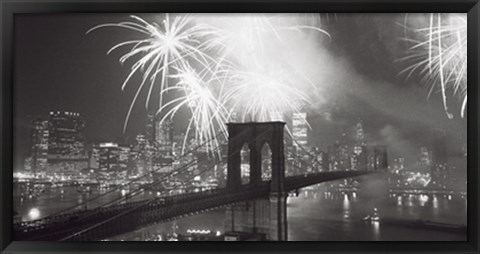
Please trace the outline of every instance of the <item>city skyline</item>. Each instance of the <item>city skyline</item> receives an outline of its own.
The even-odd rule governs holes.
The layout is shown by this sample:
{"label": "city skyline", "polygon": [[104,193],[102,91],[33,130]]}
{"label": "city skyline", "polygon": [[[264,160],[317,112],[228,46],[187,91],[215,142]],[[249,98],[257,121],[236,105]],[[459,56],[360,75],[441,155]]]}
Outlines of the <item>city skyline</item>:
{"label": "city skyline", "polygon": [[[22,155],[28,146],[28,131],[29,120],[24,117],[28,115],[34,116],[58,110],[68,110],[81,113],[89,124],[86,127],[88,139],[92,141],[98,140],[109,141],[125,137],[131,142],[142,129],[146,122],[147,111],[139,105],[134,108],[133,121],[124,136],[122,129],[128,105],[129,91],[123,92],[119,89],[125,68],[120,67],[113,56],[103,57],[105,52],[113,43],[111,39],[101,40],[96,38],[104,36],[100,33],[84,35],[93,25],[102,23],[106,18],[92,16],[87,17],[46,16],[31,23],[32,16],[19,20],[19,26],[30,25],[21,29],[25,31],[32,29],[31,33],[21,33],[16,40],[23,51],[16,53],[18,73],[22,73],[25,68],[29,69],[30,75],[17,78],[17,101],[31,101],[27,104],[23,103],[16,105],[17,127],[15,149],[19,149],[15,157],[16,164],[22,161]],[[363,64],[368,54],[358,49],[343,39],[346,35],[359,37],[358,43],[367,43],[365,34],[351,34],[352,28],[359,24],[350,23],[352,16],[347,15],[342,19],[338,19],[336,23],[326,25],[336,39],[335,45],[329,44],[325,45],[333,52],[328,54],[321,52],[336,70],[318,70],[328,80],[320,79],[321,85],[334,82],[333,86],[328,86],[329,92],[317,99],[307,112],[313,131],[311,137],[319,146],[334,142],[329,137],[338,136],[337,129],[352,126],[358,117],[363,119],[373,138],[384,142],[388,139],[397,141],[404,146],[404,152],[434,126],[443,126],[450,135],[461,135],[465,141],[466,127],[466,120],[456,115],[454,119],[449,120],[441,109],[441,96],[435,93],[427,100],[428,89],[420,84],[415,77],[408,80],[398,77],[398,72],[404,67],[400,64],[384,64],[390,59],[399,54],[395,49],[404,46],[405,42],[391,35],[381,40],[375,37],[368,37],[369,48],[381,49],[384,59],[377,59],[367,66]],[[49,22],[50,28],[65,22],[70,22],[69,30],[61,33],[65,40],[75,40],[70,43],[77,43],[78,50],[73,51],[61,45],[58,40],[47,41],[58,35],[44,36],[43,32],[40,39],[37,35],[37,31],[50,33],[56,29],[33,29],[36,25],[47,28],[40,22]],[[370,35],[380,34],[388,28],[399,32],[403,30],[395,21],[400,20],[403,16],[393,14],[391,23],[378,24],[383,15],[379,15],[360,21],[372,25]],[[39,50],[43,47],[56,47],[53,51],[59,54],[51,56],[52,65],[37,65],[34,69],[28,61],[45,58],[41,55],[49,50]],[[69,59],[73,60],[68,69],[69,76],[63,71],[54,75],[41,75],[49,72],[47,69]],[[90,64],[80,66],[74,59],[82,59]],[[175,122],[177,127],[182,126],[182,117],[178,117]],[[123,34],[111,31],[104,31],[104,33],[119,36]],[[97,72],[98,68],[105,68],[111,72]],[[76,52],[86,52],[85,56],[75,56]],[[83,103],[81,98],[90,98],[87,104]],[[116,19],[121,20],[123,15],[112,15]],[[32,40],[39,43],[22,45]],[[451,105],[456,106],[453,98]],[[100,66],[93,68],[97,62]],[[324,106],[318,108],[319,103]]]}
{"label": "city skyline", "polygon": [[[174,241],[247,240],[262,241],[362,239],[371,241],[413,239],[432,240],[429,230],[435,230],[439,241],[464,239],[466,230],[467,172],[466,15],[456,13],[396,14],[207,14],[151,13],[139,14],[18,15],[15,22],[14,175],[15,234],[18,239],[71,241],[110,240]],[[324,229],[332,229],[332,235],[325,234]]]}
{"label": "city skyline", "polygon": [[[167,173],[173,170],[175,160],[198,145],[193,135],[186,137],[184,132],[174,130],[172,121],[161,122],[159,118],[150,113],[143,132],[137,134],[134,142],[126,142],[122,140],[114,140],[98,142],[87,142],[84,133],[85,122],[79,113],[58,111],[52,111],[45,117],[37,117],[32,120],[31,133],[31,146],[30,153],[26,154],[21,173],[37,173],[42,172],[46,175],[60,175],[75,176],[76,171],[93,170],[102,172],[104,181],[115,176],[114,172],[122,172],[128,169],[131,175],[143,175],[147,173],[146,168],[153,167],[150,171]],[[421,179],[427,182],[423,187],[427,186],[430,181],[432,186],[447,186],[447,181],[454,181],[466,177],[466,170],[457,171],[457,168],[463,168],[466,161],[447,155],[447,143],[446,132],[439,129],[431,131],[430,142],[417,148],[418,155],[414,159],[407,160],[401,156],[387,156],[387,145],[379,144],[365,138],[370,134],[363,129],[363,122],[359,119],[357,123],[346,131],[341,131],[341,137],[324,149],[318,147],[314,144],[308,142],[308,125],[306,121],[306,113],[293,113],[291,124],[292,133],[286,132],[287,153],[302,154],[309,159],[311,155],[316,156],[312,165],[320,171],[359,170],[365,169],[374,170],[376,166],[371,166],[373,157],[385,153],[385,162],[389,170],[398,174],[404,174],[408,172],[418,172],[426,175]],[[150,156],[152,161],[146,161],[140,166],[136,160],[138,156]],[[449,188],[459,188],[464,184],[460,182],[448,182]],[[248,146],[242,152],[242,161],[248,161]],[[245,176],[249,178],[248,163],[245,170]],[[64,166],[71,160],[76,162],[71,166]],[[52,169],[56,167],[60,168],[49,172],[48,168]],[[216,158],[212,154],[209,158]],[[445,174],[446,169],[451,172]],[[306,168],[310,165],[301,165]],[[227,153],[222,149],[221,153]],[[124,174],[125,180],[128,174]],[[186,140],[187,148],[184,147]],[[132,172],[131,166],[135,168]]]}

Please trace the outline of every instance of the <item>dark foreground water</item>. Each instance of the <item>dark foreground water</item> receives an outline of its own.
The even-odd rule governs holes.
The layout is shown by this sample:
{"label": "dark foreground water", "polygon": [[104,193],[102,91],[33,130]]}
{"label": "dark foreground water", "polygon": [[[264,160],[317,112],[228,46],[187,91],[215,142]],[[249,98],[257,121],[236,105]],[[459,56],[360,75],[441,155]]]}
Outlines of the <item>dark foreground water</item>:
{"label": "dark foreground water", "polygon": [[[333,194],[311,188],[301,191],[299,197],[289,197],[287,201],[288,205],[288,236],[291,241],[457,241],[466,241],[466,234],[461,232],[454,232],[446,230],[429,229],[408,224],[389,223],[388,220],[377,222],[366,222],[361,219],[368,215],[373,215],[373,209],[377,208],[380,218],[402,219],[407,221],[424,220],[462,225],[467,223],[466,200],[459,196],[408,195],[400,196],[392,196],[384,195],[363,197],[359,194]],[[23,220],[29,220],[44,217],[89,199],[107,191],[94,187],[89,191],[79,187],[72,187],[52,188],[48,186],[44,186],[42,193],[32,196],[19,194],[25,193],[26,185],[15,185],[14,208],[21,216]],[[212,212],[188,217],[174,222],[159,224],[130,233],[112,238],[111,240],[144,240],[155,234],[184,234],[188,229],[209,230],[213,232],[224,233],[224,212],[221,208]],[[89,208],[97,206],[122,195],[122,191],[103,197],[90,204]],[[137,199],[155,196],[154,192],[146,192]],[[129,191],[124,189],[123,194]]]}

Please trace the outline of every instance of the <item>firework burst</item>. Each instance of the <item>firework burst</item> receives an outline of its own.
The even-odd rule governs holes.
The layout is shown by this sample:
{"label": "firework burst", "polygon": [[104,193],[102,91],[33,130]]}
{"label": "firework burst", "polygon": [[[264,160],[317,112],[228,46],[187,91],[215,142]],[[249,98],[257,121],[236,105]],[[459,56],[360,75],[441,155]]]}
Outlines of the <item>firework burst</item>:
{"label": "firework burst", "polygon": [[307,95],[290,82],[289,76],[285,74],[282,70],[275,71],[274,69],[266,69],[258,71],[236,71],[229,74],[228,80],[232,85],[225,93],[224,101],[233,101],[232,109],[240,114],[242,122],[249,121],[282,121],[286,112],[298,112],[306,105],[311,103]]}
{"label": "firework burst", "polygon": [[183,153],[188,136],[191,131],[195,131],[195,139],[205,144],[207,152],[211,148],[218,147],[219,143],[216,133],[219,131],[226,137],[227,133],[226,124],[229,113],[223,101],[217,99],[219,96],[215,94],[215,89],[213,89],[211,84],[216,82],[216,76],[205,70],[199,73],[191,67],[181,69],[177,69],[177,74],[171,75],[171,77],[179,81],[176,84],[164,89],[161,93],[167,93],[171,91],[179,92],[181,95],[165,104],[158,110],[165,113],[160,122],[164,121],[168,118],[172,118],[178,113],[181,108],[188,108],[192,114],[188,124],[183,146],[182,153]]}
{"label": "firework burst", "polygon": [[[290,36],[298,35],[299,32],[312,31],[323,34],[330,38],[330,34],[325,30],[315,26],[305,25],[299,24],[306,21],[294,15],[268,15],[259,14],[255,15],[250,15],[222,16],[222,24],[212,24],[219,31],[218,36],[214,39],[210,45],[215,45],[219,53],[219,63],[223,63],[226,58],[235,59],[238,65],[255,65],[262,64],[263,60],[269,49],[278,48],[274,46],[284,46],[285,40]],[[302,15],[305,20],[305,16],[312,20],[312,15]]]}
{"label": "firework burst", "polygon": [[[298,88],[298,83],[313,83],[297,68],[290,66],[285,56],[278,56],[278,50],[283,52],[288,46],[288,38],[306,30],[330,36],[326,31],[315,26],[299,25],[291,17],[255,15],[246,15],[222,18],[223,24],[218,24],[218,20],[206,22],[197,16],[185,15],[177,15],[172,18],[167,13],[161,24],[151,23],[132,15],[132,21],[100,25],[93,28],[87,32],[106,27],[118,27],[138,32],[142,38],[123,41],[110,49],[107,54],[119,48],[130,47],[128,52],[119,59],[122,64],[131,58],[134,62],[130,71],[122,86],[123,90],[135,74],[140,73],[142,78],[130,105],[124,125],[125,130],[132,110],[141,92],[147,89],[148,93],[145,102],[145,107],[149,107],[152,95],[158,91],[159,102],[157,114],[162,115],[161,122],[173,117],[183,108],[187,108],[192,116],[188,122],[186,138],[190,132],[194,132],[196,141],[207,144],[207,150],[218,145],[217,132],[227,135],[225,123],[230,120],[233,111],[241,111],[242,122],[248,120],[263,121],[282,120],[282,115],[288,112],[296,112],[309,102],[308,97]],[[181,95],[164,102],[163,98],[170,92]]]}
{"label": "firework burst", "polygon": [[454,94],[458,94],[462,98],[461,116],[463,117],[466,112],[467,96],[467,19],[466,15],[456,14],[430,14],[429,19],[428,26],[420,28],[413,29],[415,33],[419,35],[420,39],[405,39],[413,44],[409,49],[409,55],[400,60],[416,62],[405,69],[400,73],[407,73],[409,78],[414,72],[420,73],[423,77],[424,81],[431,84],[430,95],[435,88],[439,88],[441,92],[444,108],[448,117],[452,119],[453,115],[449,110],[447,100],[447,90],[452,89]]}
{"label": "firework burst", "polygon": [[211,46],[209,38],[215,37],[216,33],[214,29],[204,24],[194,24],[193,17],[189,15],[175,16],[172,20],[167,13],[161,25],[150,23],[137,16],[131,16],[133,21],[98,25],[87,31],[87,34],[100,28],[109,27],[118,27],[137,32],[146,37],[141,39],[133,40],[129,40],[119,43],[110,49],[107,54],[121,47],[131,46],[130,51],[123,55],[119,60],[122,64],[131,59],[136,59],[129,74],[122,85],[122,91],[126,86],[130,79],[137,73],[142,73],[142,82],[138,87],[130,106],[124,126],[125,131],[130,115],[140,93],[144,88],[148,89],[148,94],[145,101],[145,107],[148,108],[154,87],[154,84],[160,74],[160,94],[158,104],[158,109],[163,106],[163,91],[168,85],[168,77],[173,68],[182,70],[187,68],[190,62],[196,63],[208,70],[215,60],[206,53]]}
{"label": "firework burst", "polygon": [[292,45],[292,39],[309,32],[323,35],[331,39],[330,34],[325,30],[315,26],[303,25],[315,21],[316,15],[267,15],[260,14],[256,15],[243,15],[222,17],[223,23],[215,26],[221,32],[216,41],[219,46],[219,62],[223,63],[223,59],[230,59],[229,64],[224,64],[219,72],[219,79],[223,81],[225,88],[224,99],[233,110],[241,115],[239,121],[264,121],[283,120],[286,112],[298,112],[305,106],[311,104],[308,98],[302,90],[301,84],[317,85],[299,68],[291,65],[289,59],[289,48],[296,45]]}

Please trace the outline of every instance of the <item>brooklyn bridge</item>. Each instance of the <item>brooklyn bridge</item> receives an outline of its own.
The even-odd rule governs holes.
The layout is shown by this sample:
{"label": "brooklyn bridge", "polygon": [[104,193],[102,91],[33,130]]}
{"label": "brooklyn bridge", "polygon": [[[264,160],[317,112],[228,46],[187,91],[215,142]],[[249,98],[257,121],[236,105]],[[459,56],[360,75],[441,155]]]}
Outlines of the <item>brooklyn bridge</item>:
{"label": "brooklyn bridge", "polygon": [[[166,177],[137,187],[126,196],[92,209],[75,209],[79,206],[36,220],[20,222],[14,225],[15,240],[48,241],[97,241],[146,227],[158,223],[166,222],[220,208],[225,208],[225,232],[242,232],[263,234],[268,241],[288,241],[287,200],[289,193],[295,192],[304,187],[328,181],[354,177],[370,173],[366,169],[353,171],[337,171],[310,173],[300,171],[299,175],[285,176],[284,122],[267,122],[265,123],[228,123],[228,135],[227,178],[226,187],[195,192],[191,190],[181,194],[163,195],[143,200],[132,200],[131,197],[137,195],[147,188],[162,186],[169,179]],[[262,149],[266,143],[271,148],[271,178],[262,179]],[[249,166],[250,171],[248,184],[242,181],[241,170],[241,150],[246,144],[249,149]],[[199,161],[191,161],[170,174],[179,174],[194,166]],[[375,172],[387,167],[387,158],[378,158]],[[88,208],[88,201],[81,205]],[[133,184],[137,179],[125,184]],[[315,165],[313,156],[311,165]]]}

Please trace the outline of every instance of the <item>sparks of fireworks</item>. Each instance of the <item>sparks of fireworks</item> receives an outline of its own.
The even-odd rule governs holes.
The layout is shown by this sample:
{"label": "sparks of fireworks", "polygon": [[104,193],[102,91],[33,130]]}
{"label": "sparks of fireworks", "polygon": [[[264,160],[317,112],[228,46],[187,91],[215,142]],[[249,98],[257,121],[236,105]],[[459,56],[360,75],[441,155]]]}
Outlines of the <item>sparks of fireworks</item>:
{"label": "sparks of fireworks", "polygon": [[[148,108],[157,76],[161,75],[160,82],[160,94],[158,104],[159,108],[163,106],[163,90],[169,86],[168,82],[168,78],[172,68],[181,69],[186,69],[190,62],[195,62],[209,70],[211,63],[216,61],[207,54],[209,47],[210,37],[216,37],[215,29],[203,24],[194,24],[192,16],[188,15],[174,16],[173,21],[167,13],[161,25],[154,23],[149,23],[137,16],[130,16],[134,20],[124,22],[99,25],[90,29],[87,33],[100,28],[109,27],[116,27],[125,28],[140,33],[147,38],[129,40],[119,43],[110,49],[107,54],[119,48],[127,46],[132,46],[129,52],[123,55],[119,60],[122,64],[130,59],[136,59],[129,74],[122,85],[122,90],[124,89],[131,78],[138,72],[142,72],[142,82],[138,87],[130,106],[124,125],[124,131],[125,131],[131,112],[140,93],[145,87],[148,89],[145,105]],[[149,80],[149,85],[144,84]]]}
{"label": "sparks of fireworks", "polygon": [[457,14],[431,14],[427,27],[413,29],[423,39],[405,39],[413,44],[408,51],[412,52],[408,56],[401,59],[402,60],[415,61],[415,63],[403,70],[402,73],[407,73],[410,77],[414,72],[418,72],[424,77],[424,81],[428,82],[432,84],[430,94],[435,87],[439,87],[441,91],[444,108],[449,118],[454,117],[448,110],[446,91],[453,88],[453,94],[459,94],[462,99],[461,115],[463,118],[466,111],[467,97],[467,19],[466,15]]}
{"label": "sparks of fireworks", "polygon": [[232,109],[240,112],[242,122],[249,121],[276,121],[283,120],[283,115],[288,112],[299,112],[303,106],[310,103],[308,96],[293,85],[282,71],[273,71],[272,69],[261,71],[239,71],[229,74],[229,80],[233,85],[226,90],[224,101],[234,101]]}
{"label": "sparks of fireworks", "polygon": [[[171,20],[168,13],[161,26],[154,23],[149,23],[138,17],[132,16],[133,21],[100,25],[93,28],[89,31],[105,27],[120,27],[135,31],[146,38],[125,41],[114,46],[108,53],[125,46],[132,46],[130,50],[119,59],[122,64],[130,59],[136,59],[122,87],[123,90],[132,76],[139,71],[143,78],[131,103],[125,122],[124,131],[133,108],[142,89],[148,88],[148,95],[144,106],[148,107],[153,91],[159,90],[158,114],[163,115],[161,122],[176,115],[181,108],[188,108],[192,115],[187,127],[187,134],[194,131],[196,140],[206,142],[210,148],[215,146],[216,139],[214,133],[219,132],[226,134],[225,124],[235,109],[241,110],[243,121],[248,117],[260,121],[281,120],[281,114],[298,111],[308,100],[307,96],[291,82],[294,77],[298,79],[298,70],[291,68],[283,68],[283,73],[264,73],[265,67],[272,63],[288,62],[272,53],[274,42],[276,48],[284,48],[284,38],[291,36],[284,32],[310,30],[330,36],[325,30],[311,26],[281,24],[286,20],[280,19],[280,23],[274,22],[272,17],[256,16],[241,17],[235,25],[215,26],[206,22],[199,22],[198,17],[193,18],[189,15],[177,16]],[[182,96],[164,103],[162,99],[168,92],[179,92]],[[160,87],[153,90],[155,81],[161,74]],[[307,79],[306,75],[300,75],[302,79]],[[218,89],[214,89],[214,84],[218,84]],[[150,84],[146,85],[148,79]]]}
{"label": "sparks of fireworks", "polygon": [[261,57],[265,55],[266,48],[272,48],[272,44],[283,44],[285,39],[293,34],[286,32],[298,32],[310,30],[323,34],[331,38],[328,32],[318,27],[298,24],[297,17],[292,15],[269,15],[258,14],[254,15],[241,15],[222,17],[222,23],[215,26],[220,31],[217,38],[212,41],[211,45],[216,45],[220,52],[219,62],[221,63],[229,57],[236,58],[240,65],[255,65],[262,61]]}
{"label": "sparks of fireworks", "polygon": [[[181,108],[186,107],[190,110],[192,116],[189,121],[184,141],[183,154],[187,138],[193,129],[195,133],[195,139],[201,143],[205,143],[207,151],[219,145],[219,140],[216,136],[216,132],[219,131],[225,135],[227,133],[225,124],[229,113],[223,102],[217,99],[218,97],[215,93],[210,84],[214,82],[215,76],[205,70],[198,74],[193,68],[189,67],[181,69],[176,69],[177,73],[170,76],[179,81],[174,85],[164,89],[161,93],[166,93],[170,91],[176,91],[181,93],[182,95],[164,104],[159,110],[159,112],[166,112],[160,122],[164,121],[168,118],[173,118]],[[213,77],[210,80],[207,76],[207,74]]]}
{"label": "sparks of fireworks", "polygon": [[[288,53],[288,47],[291,46],[291,36],[298,36],[300,32],[309,31],[324,35],[331,39],[330,34],[326,31],[316,26],[302,25],[302,19],[294,15],[268,15],[258,14],[256,15],[243,15],[222,17],[222,24],[217,24],[216,28],[220,31],[217,41],[219,48],[219,62],[223,62],[223,59],[231,59],[230,63],[236,64],[227,66],[223,65],[220,79],[224,80],[225,87],[224,100],[228,102],[233,111],[240,113],[240,121],[265,121],[282,120],[286,112],[297,112],[304,106],[310,103],[307,97],[300,89],[299,82],[315,86],[302,69],[295,66],[290,66],[290,62],[284,53]],[[291,80],[296,80],[295,85]]]}

